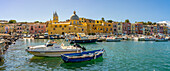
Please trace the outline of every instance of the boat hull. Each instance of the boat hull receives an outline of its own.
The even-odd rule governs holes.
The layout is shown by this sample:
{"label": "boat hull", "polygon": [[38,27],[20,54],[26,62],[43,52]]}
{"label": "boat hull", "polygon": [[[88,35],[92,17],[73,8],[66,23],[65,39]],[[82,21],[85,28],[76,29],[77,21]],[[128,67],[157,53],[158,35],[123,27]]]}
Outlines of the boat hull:
{"label": "boat hull", "polygon": [[[65,54],[61,55],[61,59],[62,58],[64,62],[68,63],[69,61],[69,63],[78,62],[88,61],[99,58],[100,57],[103,55],[104,49],[100,50],[89,51],[80,53],[79,53]],[[83,55],[86,54],[91,54],[87,56],[85,56]],[[95,53],[98,52],[102,52],[98,54]],[[74,57],[74,56],[79,56],[75,58]],[[71,58],[69,57],[67,56],[71,56]],[[94,55],[91,55],[92,54]],[[73,57],[72,58],[72,56],[73,56]]]}
{"label": "boat hull", "polygon": [[98,40],[96,39],[91,39],[87,40],[70,40],[70,42],[71,44],[76,43],[94,43]]}
{"label": "boat hull", "polygon": [[103,54],[99,54],[101,55],[97,55],[96,58],[92,57],[82,58],[70,59],[65,58],[67,57],[61,56],[61,57],[65,63],[70,63],[79,62],[88,61],[99,58],[100,56],[101,58]]}
{"label": "boat hull", "polygon": [[108,39],[105,41],[110,42],[120,42],[122,40],[116,39]]}
{"label": "boat hull", "polygon": [[34,56],[38,56],[49,57],[60,57],[62,53],[63,54],[74,53],[80,53],[81,51],[82,50],[70,51],[30,51],[26,49],[27,52],[34,55]]}
{"label": "boat hull", "polygon": [[157,42],[168,42],[168,40],[154,40]]}

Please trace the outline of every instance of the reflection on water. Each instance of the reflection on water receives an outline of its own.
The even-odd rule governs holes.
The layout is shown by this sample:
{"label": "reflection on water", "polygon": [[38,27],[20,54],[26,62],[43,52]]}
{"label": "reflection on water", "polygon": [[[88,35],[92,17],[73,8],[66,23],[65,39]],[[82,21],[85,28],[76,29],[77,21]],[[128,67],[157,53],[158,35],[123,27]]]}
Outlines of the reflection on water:
{"label": "reflection on water", "polygon": [[5,70],[5,67],[3,67],[4,61],[4,57],[0,55],[0,70]]}
{"label": "reflection on water", "polygon": [[73,69],[73,70],[77,68],[86,67],[92,66],[99,63],[103,61],[103,57],[100,57],[94,60],[82,62],[72,63],[62,63],[60,66],[66,69]]}

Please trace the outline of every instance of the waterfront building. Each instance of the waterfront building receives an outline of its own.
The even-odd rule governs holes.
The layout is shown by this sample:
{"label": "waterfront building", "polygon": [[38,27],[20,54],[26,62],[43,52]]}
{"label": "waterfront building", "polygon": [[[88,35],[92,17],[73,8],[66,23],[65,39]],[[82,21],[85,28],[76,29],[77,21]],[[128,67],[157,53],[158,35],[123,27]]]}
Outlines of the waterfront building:
{"label": "waterfront building", "polygon": [[[74,13],[70,18],[70,20],[63,22],[59,22],[55,21],[54,23],[55,18],[53,17],[53,20],[50,20],[48,23],[47,31],[49,35],[61,34],[64,35],[66,33],[86,33],[87,35],[87,25],[86,24],[82,24],[79,20],[79,17],[77,16],[75,10]],[[52,15],[54,16],[56,15]]]}
{"label": "waterfront building", "polygon": [[137,23],[138,27],[138,34],[143,34],[143,24],[141,23]]}
{"label": "waterfront building", "polygon": [[41,34],[46,32],[46,24],[44,23],[28,23],[27,27],[28,27],[29,27],[29,31],[28,30],[28,28],[27,28],[26,29],[27,33],[28,32],[31,34],[39,34],[37,33]]}
{"label": "waterfront building", "polygon": [[6,24],[0,24],[0,33],[5,33],[6,31]]}
{"label": "waterfront building", "polygon": [[163,34],[167,34],[168,30],[168,27],[167,26],[163,26]]}
{"label": "waterfront building", "polygon": [[162,33],[163,35],[163,26],[157,25],[157,33]]}
{"label": "waterfront building", "polygon": [[122,30],[123,34],[131,34],[131,23],[122,23]]}
{"label": "waterfront building", "polygon": [[170,27],[168,27],[168,33],[170,36]]}
{"label": "waterfront building", "polygon": [[[71,19],[66,21],[60,22],[58,20],[54,22],[54,18],[55,20],[54,16],[52,21],[51,19],[48,23],[47,31],[49,35],[60,34],[64,35],[66,33],[78,33],[93,34],[108,33],[114,33],[113,30],[113,24],[116,24],[113,22],[114,23],[110,22],[111,23],[107,22],[106,22],[102,20],[95,20],[83,18],[79,18],[75,11],[74,11],[73,15],[69,18]],[[52,15],[55,16],[56,16],[56,14]],[[58,14],[57,17],[58,19]]]}
{"label": "waterfront building", "polygon": [[14,28],[16,29],[16,33],[20,33],[19,34],[23,33],[24,29],[25,28],[21,25],[23,24],[19,24]]}
{"label": "waterfront building", "polygon": [[118,34],[122,34],[122,22],[119,22],[117,25],[117,30]]}
{"label": "waterfront building", "polygon": [[136,34],[135,31],[135,24],[131,24],[131,34]]}
{"label": "waterfront building", "polygon": [[118,33],[117,30],[117,22],[113,22],[113,34],[117,34]]}

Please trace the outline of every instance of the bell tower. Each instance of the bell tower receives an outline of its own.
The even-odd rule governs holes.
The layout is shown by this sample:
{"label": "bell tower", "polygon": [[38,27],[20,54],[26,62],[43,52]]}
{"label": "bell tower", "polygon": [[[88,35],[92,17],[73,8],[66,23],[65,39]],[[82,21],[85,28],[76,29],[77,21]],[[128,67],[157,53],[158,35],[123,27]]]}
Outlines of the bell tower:
{"label": "bell tower", "polygon": [[54,14],[53,12],[53,22],[54,24],[58,23],[58,16],[56,12],[56,10]]}

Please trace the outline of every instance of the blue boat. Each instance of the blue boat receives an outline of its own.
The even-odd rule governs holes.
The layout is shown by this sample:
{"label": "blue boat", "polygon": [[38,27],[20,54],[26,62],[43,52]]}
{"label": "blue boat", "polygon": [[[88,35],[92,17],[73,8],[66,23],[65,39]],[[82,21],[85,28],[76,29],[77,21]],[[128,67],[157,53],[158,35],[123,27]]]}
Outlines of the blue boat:
{"label": "blue boat", "polygon": [[70,63],[77,62],[88,61],[94,59],[96,59],[102,56],[104,51],[104,49],[99,49],[101,50],[85,51],[87,52],[78,53],[64,54],[61,55],[62,60],[67,63],[72,62]]}

